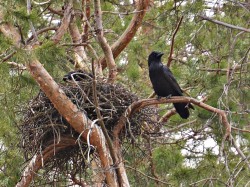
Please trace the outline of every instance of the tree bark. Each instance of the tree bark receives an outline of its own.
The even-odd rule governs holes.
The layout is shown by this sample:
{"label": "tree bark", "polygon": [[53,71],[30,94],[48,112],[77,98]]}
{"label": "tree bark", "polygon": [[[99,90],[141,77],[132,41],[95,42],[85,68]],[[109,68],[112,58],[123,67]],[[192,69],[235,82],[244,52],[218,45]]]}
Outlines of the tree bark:
{"label": "tree bark", "polygon": [[[75,62],[75,69],[85,69],[87,61],[88,61],[87,56],[85,51],[84,46],[78,45],[80,46],[74,46],[74,50]],[[69,32],[71,36],[72,40],[74,44],[80,44],[82,41],[81,35],[77,26],[75,22],[73,22],[69,24]]]}
{"label": "tree bark", "polygon": [[113,164],[109,151],[105,143],[106,142],[103,134],[100,128],[97,126],[89,119],[85,116],[84,111],[80,111],[71,101],[48,73],[37,59],[33,58],[28,64],[28,68],[32,76],[37,82],[46,95],[50,100],[58,111],[69,123],[79,134],[81,134],[86,142],[88,138],[88,133],[90,133],[90,143],[95,146],[97,150],[100,157],[101,163],[105,173],[108,186],[118,186],[117,180],[114,168],[110,168]]}
{"label": "tree bark", "polygon": [[112,52],[111,48],[108,43],[104,35],[102,23],[102,14],[101,9],[100,0],[94,0],[94,2],[95,14],[94,12],[95,20],[96,38],[104,53],[106,62],[109,70],[109,74],[108,81],[109,82],[113,83],[116,77],[117,73],[117,69]]}
{"label": "tree bark", "polygon": [[230,137],[231,133],[231,126],[228,121],[227,118],[226,112],[223,110],[218,109],[204,103],[193,98],[186,97],[182,96],[174,96],[168,99],[166,98],[156,99],[158,98],[147,99],[143,99],[135,102],[131,104],[120,118],[118,122],[113,131],[114,141],[114,147],[118,149],[119,149],[120,145],[119,140],[119,134],[124,127],[128,118],[133,114],[140,110],[141,109],[147,106],[159,104],[168,103],[182,103],[180,102],[187,103],[192,103],[211,112],[216,113],[220,116],[222,120],[222,124],[224,125],[226,130],[224,135],[223,140],[225,140]]}
{"label": "tree bark", "polygon": [[71,19],[72,10],[73,6],[72,0],[69,0],[69,2],[66,7],[64,11],[64,15],[60,26],[58,30],[57,30],[55,35],[52,38],[52,39],[55,44],[59,43],[64,34],[66,33],[70,23]]}
{"label": "tree bark", "polygon": [[[81,134],[84,140],[87,141],[87,136],[90,132],[90,143],[95,146],[99,155],[101,161],[102,167],[106,176],[106,181],[109,186],[118,186],[116,175],[113,168],[110,168],[113,164],[109,151],[106,146],[104,137],[102,132],[99,127],[94,124],[85,116],[84,112],[79,110],[67,97],[63,91],[57,84],[44,68],[40,62],[35,58],[30,57],[27,67],[33,77],[37,82],[46,95],[54,105],[54,106],[58,111],[69,123],[79,134]],[[5,23],[0,26],[1,32],[8,38],[13,39],[14,45],[18,47],[20,46],[20,35],[15,28],[11,24]],[[24,176],[30,176],[30,180],[26,181],[26,177],[22,178],[18,185],[23,184],[27,185],[31,182],[33,174],[33,170],[27,169],[26,168]],[[39,164],[34,163],[39,162],[39,158],[34,158],[33,160],[32,167],[35,166],[35,172],[42,166]],[[28,49],[28,54],[31,53]],[[29,48],[33,48],[30,45]],[[0,15],[0,19],[2,18]],[[30,166],[27,167],[30,168]]]}
{"label": "tree bark", "polygon": [[[21,36],[17,28],[12,25],[9,23],[4,23],[4,19],[3,21],[4,16],[2,12],[0,11],[0,22],[1,22],[0,26],[0,30],[3,34],[6,37],[10,39],[12,39],[13,43],[14,46],[18,48],[20,47],[21,41]],[[2,6],[0,6],[0,10],[2,9]]]}
{"label": "tree bark", "polygon": [[74,138],[62,137],[60,142],[57,144],[53,144],[45,148],[42,154],[36,154],[29,163],[25,169],[22,176],[21,175],[21,179],[16,185],[16,187],[28,187],[35,175],[38,171],[43,165],[44,162],[45,164],[48,160],[50,158],[57,154],[60,151],[66,148],[76,145],[76,141]]}
{"label": "tree bark", "polygon": [[[136,4],[136,8],[135,12],[136,12],[127,28],[118,40],[113,44],[112,44],[111,48],[113,55],[114,60],[124,49],[130,42],[133,38],[141,25],[144,15],[145,17],[146,10],[149,5],[150,0],[138,0]],[[107,67],[107,62],[105,57],[102,57],[100,60],[103,69]]]}

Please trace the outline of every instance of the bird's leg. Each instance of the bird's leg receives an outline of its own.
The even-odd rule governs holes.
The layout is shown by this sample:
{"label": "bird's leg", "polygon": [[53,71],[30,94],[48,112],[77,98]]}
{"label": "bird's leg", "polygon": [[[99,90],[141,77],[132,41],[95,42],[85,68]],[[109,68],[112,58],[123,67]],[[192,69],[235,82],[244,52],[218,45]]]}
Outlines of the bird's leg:
{"label": "bird's leg", "polygon": [[157,96],[157,100],[160,100],[162,97],[158,95]]}
{"label": "bird's leg", "polygon": [[166,96],[166,99],[170,99],[172,96],[172,94],[168,94],[170,95]]}

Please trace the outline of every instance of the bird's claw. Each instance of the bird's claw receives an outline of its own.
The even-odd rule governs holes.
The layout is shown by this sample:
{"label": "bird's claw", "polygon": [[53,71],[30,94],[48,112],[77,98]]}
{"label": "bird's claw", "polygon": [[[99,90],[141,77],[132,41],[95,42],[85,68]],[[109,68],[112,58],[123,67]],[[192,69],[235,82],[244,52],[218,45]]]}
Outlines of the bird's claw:
{"label": "bird's claw", "polygon": [[161,96],[157,96],[157,100],[160,100],[161,98]]}
{"label": "bird's claw", "polygon": [[172,97],[171,93],[170,95],[166,96],[166,99],[170,99]]}

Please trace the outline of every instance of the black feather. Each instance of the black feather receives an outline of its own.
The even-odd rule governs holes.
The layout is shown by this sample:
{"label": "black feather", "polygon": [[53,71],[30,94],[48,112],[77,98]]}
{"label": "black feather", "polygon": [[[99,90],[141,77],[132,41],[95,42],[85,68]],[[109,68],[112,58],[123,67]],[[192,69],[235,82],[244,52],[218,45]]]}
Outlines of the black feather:
{"label": "black feather", "polygon": [[[151,82],[152,82],[153,88],[156,94],[161,97],[176,96],[183,96],[182,91],[180,87],[169,68],[163,65],[161,61],[161,58],[163,54],[159,52],[153,51],[149,56],[148,58],[149,74]],[[189,108],[195,109],[194,108],[190,103],[174,103],[174,106],[177,112],[182,118],[187,119],[189,116],[189,112]]]}

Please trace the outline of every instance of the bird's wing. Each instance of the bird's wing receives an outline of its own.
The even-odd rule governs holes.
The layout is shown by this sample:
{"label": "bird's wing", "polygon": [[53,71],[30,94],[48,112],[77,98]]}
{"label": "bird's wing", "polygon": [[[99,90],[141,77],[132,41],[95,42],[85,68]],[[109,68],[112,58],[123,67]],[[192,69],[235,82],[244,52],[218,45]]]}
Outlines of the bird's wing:
{"label": "bird's wing", "polygon": [[163,66],[164,77],[169,83],[170,85],[171,83],[176,92],[180,95],[182,95],[182,91],[179,85],[173,75],[169,68],[168,68],[165,66]]}

